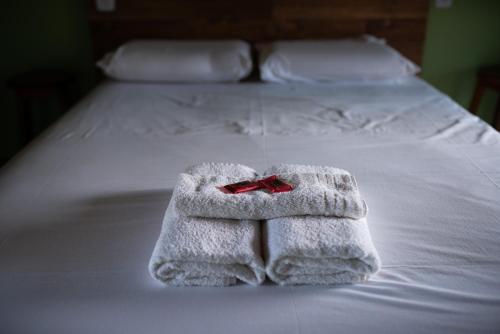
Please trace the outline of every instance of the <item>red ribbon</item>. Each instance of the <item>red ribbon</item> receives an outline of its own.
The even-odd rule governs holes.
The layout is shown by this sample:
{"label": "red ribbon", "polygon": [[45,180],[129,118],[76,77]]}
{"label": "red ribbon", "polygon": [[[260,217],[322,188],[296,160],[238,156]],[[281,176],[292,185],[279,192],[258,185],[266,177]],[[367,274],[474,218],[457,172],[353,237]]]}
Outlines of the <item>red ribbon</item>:
{"label": "red ribbon", "polygon": [[290,191],[294,189],[293,185],[292,185],[281,180],[275,175],[271,176],[263,179],[251,181],[243,181],[236,183],[226,185],[218,188],[222,191],[229,194],[234,194],[248,192],[257,190],[261,189],[265,189],[273,193],[286,192]]}

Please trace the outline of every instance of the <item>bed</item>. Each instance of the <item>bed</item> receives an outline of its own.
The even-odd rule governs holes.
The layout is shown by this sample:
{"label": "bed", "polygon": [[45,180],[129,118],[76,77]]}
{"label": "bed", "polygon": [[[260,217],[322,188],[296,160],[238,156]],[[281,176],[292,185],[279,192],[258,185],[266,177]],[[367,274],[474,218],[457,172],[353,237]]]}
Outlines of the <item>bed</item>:
{"label": "bed", "polygon": [[[157,84],[104,81],[68,113],[5,166],[0,173],[0,332],[5,333],[320,333],[357,333],[368,330],[374,333],[444,333],[497,332],[500,328],[500,260],[500,133],[416,76],[397,83],[305,84],[276,84],[252,82],[233,84]],[[242,284],[225,288],[166,288],[151,278],[146,268],[178,175],[186,166],[206,161],[238,162],[262,171],[276,163],[302,163],[342,167],[353,173],[370,208],[369,227],[383,263],[382,270],[366,283],[331,287],[299,286],[282,288],[269,282],[257,287]]]}
{"label": "bed", "polygon": [[[257,83],[197,85],[166,85],[105,82],[84,99],[72,111],[3,169],[0,183],[2,222],[0,254],[2,327],[5,333],[38,332],[160,332],[262,332],[324,332],[334,328],[351,333],[369,328],[375,332],[445,331],[462,332],[497,330],[500,306],[498,272],[500,199],[500,134],[416,77],[397,85],[285,85]],[[261,171],[273,164],[282,162],[340,166],[355,174],[370,208],[369,225],[384,265],[382,271],[366,284],[337,287],[306,287],[280,288],[269,283],[258,288],[241,285],[229,288],[163,288],[148,276],[147,265],[177,174],[189,165],[205,161],[240,162]]]}

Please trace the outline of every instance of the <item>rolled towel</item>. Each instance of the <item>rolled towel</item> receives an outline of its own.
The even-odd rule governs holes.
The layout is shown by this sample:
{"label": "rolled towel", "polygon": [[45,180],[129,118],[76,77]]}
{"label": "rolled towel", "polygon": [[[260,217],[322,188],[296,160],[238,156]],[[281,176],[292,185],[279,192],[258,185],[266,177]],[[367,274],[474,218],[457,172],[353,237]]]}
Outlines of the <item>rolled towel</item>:
{"label": "rolled towel", "polygon": [[[260,225],[258,221],[202,218],[181,216],[175,211],[175,195],[167,208],[159,238],[155,246],[149,265],[149,271],[153,277],[170,286],[225,286],[235,284],[239,280],[254,285],[262,283],[265,277],[265,270],[260,249]],[[191,167],[186,170],[193,174],[202,173],[213,175],[220,173],[238,177],[251,178],[256,175],[255,171],[248,167],[240,165],[210,163]]]}
{"label": "rolled towel", "polygon": [[[378,254],[372,242],[366,218],[357,219],[317,216],[292,216],[267,220],[264,224],[264,239],[266,258],[266,272],[270,279],[281,285],[300,284],[341,284],[358,282],[366,280],[370,275],[378,271],[381,265]],[[266,174],[288,173],[293,172],[309,173],[319,171],[332,174],[339,173],[343,175],[348,172],[334,168],[296,165],[282,165],[269,169]],[[353,180],[353,184],[357,190],[356,182]]]}
{"label": "rolled towel", "polygon": [[367,213],[367,206],[361,198],[354,178],[348,173],[344,171],[336,170],[336,173],[320,171],[316,172],[294,173],[279,173],[279,178],[293,185],[295,190],[289,192],[275,193],[269,193],[265,191],[255,191],[237,194],[226,194],[218,188],[227,184],[243,181],[249,178],[224,175],[201,175],[181,174],[174,194],[175,208],[178,213],[186,216],[237,219],[251,219],[258,220],[289,216],[314,215],[345,217],[357,219],[365,217]]}
{"label": "rolled towel", "polygon": [[264,227],[266,250],[266,272],[271,280],[281,285],[300,284],[341,284],[358,282],[366,280],[370,275],[378,271],[380,267],[380,260],[371,240],[366,218],[355,220],[344,218],[332,218],[317,216],[297,216],[272,219],[265,222]]}

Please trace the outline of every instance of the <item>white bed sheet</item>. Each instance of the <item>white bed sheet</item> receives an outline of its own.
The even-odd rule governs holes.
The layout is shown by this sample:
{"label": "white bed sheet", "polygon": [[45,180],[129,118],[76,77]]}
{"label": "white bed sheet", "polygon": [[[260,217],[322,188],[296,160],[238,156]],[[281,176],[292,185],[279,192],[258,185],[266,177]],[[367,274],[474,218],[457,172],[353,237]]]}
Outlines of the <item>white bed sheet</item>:
{"label": "white bed sheet", "polygon": [[[0,181],[0,333],[349,333],[500,332],[500,134],[419,79],[409,79],[398,85],[290,85],[256,84],[170,85],[103,83],[72,111],[1,170]],[[280,162],[330,165],[347,169],[355,175],[370,208],[369,227],[383,263],[382,271],[365,284],[336,287],[279,287],[269,283],[259,287],[241,285],[227,288],[165,288],[148,276],[147,266],[177,174],[188,165],[205,161],[239,162],[261,170]]]}

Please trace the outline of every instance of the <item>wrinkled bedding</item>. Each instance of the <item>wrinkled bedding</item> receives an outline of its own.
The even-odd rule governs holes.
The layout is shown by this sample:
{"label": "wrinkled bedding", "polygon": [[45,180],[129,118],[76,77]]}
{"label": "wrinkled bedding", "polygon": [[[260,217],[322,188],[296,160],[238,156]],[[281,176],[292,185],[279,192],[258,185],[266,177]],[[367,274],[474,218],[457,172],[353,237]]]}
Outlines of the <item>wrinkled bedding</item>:
{"label": "wrinkled bedding", "polygon": [[325,84],[308,85],[294,84],[282,85],[254,83],[231,85],[216,84],[210,85],[171,85],[165,90],[165,85],[149,84],[110,83],[100,86],[92,95],[77,106],[76,110],[83,110],[82,117],[74,117],[70,123],[60,127],[53,133],[63,139],[75,136],[85,138],[94,135],[114,134],[119,132],[154,138],[173,135],[204,134],[216,134],[295,135],[353,135],[374,140],[382,137],[399,138],[404,134],[404,140],[417,139],[446,139],[466,143],[474,142],[495,143],[498,139],[487,125],[471,115],[445,96],[419,79],[411,78],[392,84],[329,85]]}

